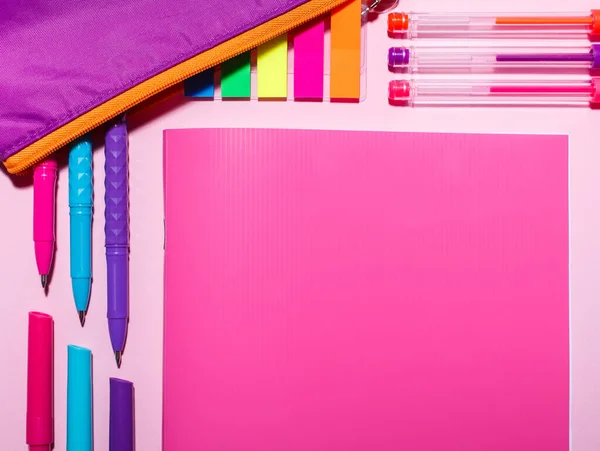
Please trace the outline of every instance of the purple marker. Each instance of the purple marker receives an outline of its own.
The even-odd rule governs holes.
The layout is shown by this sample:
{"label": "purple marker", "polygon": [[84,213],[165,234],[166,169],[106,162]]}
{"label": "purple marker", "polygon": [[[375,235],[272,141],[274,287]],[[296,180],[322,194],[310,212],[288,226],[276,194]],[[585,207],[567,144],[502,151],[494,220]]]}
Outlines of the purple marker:
{"label": "purple marker", "polygon": [[552,72],[558,72],[566,69],[578,71],[585,73],[600,69],[600,44],[589,44],[584,46],[555,48],[549,47],[464,47],[460,48],[406,47],[393,47],[388,50],[388,66],[395,71],[399,69],[411,73],[434,73],[444,71],[448,72],[491,73],[504,70],[513,70],[530,71],[534,69],[548,70]]}
{"label": "purple marker", "polygon": [[110,338],[117,365],[119,368],[126,340],[129,310],[129,239],[128,190],[128,138],[126,122],[124,116],[121,120],[111,125],[105,134],[105,238],[107,269],[107,314]]}
{"label": "purple marker", "polygon": [[109,451],[134,451],[135,438],[134,437],[134,395],[132,382],[116,378],[110,378],[110,402],[109,435]]}

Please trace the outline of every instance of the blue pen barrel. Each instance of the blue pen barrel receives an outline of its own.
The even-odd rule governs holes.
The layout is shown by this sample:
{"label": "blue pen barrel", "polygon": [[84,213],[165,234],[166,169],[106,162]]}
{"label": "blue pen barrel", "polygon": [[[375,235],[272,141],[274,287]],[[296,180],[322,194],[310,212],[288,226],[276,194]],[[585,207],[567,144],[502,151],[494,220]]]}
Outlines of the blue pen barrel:
{"label": "blue pen barrel", "polygon": [[88,207],[72,207],[70,210],[70,251],[71,263],[70,272],[71,278],[91,278],[91,262],[92,264],[90,248],[91,238],[92,209]]}
{"label": "blue pen barrel", "polygon": [[92,157],[92,144],[90,136],[86,135],[74,142],[69,153],[69,196],[70,218],[70,272],[75,303],[78,311],[85,312],[88,304],[91,286],[92,268],[91,234],[93,207],[93,180]]}
{"label": "blue pen barrel", "polygon": [[92,267],[91,250],[91,233],[92,209],[88,207],[73,207],[70,212],[70,225],[71,229],[70,238],[70,268],[72,289],[77,310],[84,313],[87,309],[91,288]]}

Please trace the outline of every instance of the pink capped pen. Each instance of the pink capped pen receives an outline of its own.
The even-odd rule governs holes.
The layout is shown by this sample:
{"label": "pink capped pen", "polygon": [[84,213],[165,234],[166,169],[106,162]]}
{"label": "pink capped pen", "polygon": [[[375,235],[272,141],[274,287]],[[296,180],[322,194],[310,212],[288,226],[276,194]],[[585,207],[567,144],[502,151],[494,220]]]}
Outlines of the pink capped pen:
{"label": "pink capped pen", "polygon": [[595,109],[600,107],[600,78],[591,77],[585,80],[558,80],[550,79],[528,80],[468,79],[461,80],[447,79],[426,79],[394,80],[389,83],[388,92],[389,101],[392,105],[413,107],[426,106],[525,106],[590,107]]}
{"label": "pink capped pen", "polygon": [[50,157],[35,167],[33,177],[34,200],[33,211],[33,223],[35,252],[36,261],[41,280],[42,287],[45,289],[53,258],[55,243],[55,203],[57,168],[57,163],[55,159]]}
{"label": "pink capped pen", "polygon": [[30,451],[43,451],[50,450],[54,439],[53,398],[53,318],[49,315],[37,312],[29,312],[28,339],[27,382],[26,442],[29,446]]}

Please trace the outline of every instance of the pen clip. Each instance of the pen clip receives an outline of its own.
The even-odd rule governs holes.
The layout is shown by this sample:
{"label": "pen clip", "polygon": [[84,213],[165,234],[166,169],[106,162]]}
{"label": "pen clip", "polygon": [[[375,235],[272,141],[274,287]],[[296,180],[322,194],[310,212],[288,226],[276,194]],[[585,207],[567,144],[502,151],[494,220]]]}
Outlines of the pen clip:
{"label": "pen clip", "polygon": [[361,15],[363,19],[369,14],[375,14],[377,15],[384,14],[395,8],[398,4],[400,0],[362,0],[362,10]]}

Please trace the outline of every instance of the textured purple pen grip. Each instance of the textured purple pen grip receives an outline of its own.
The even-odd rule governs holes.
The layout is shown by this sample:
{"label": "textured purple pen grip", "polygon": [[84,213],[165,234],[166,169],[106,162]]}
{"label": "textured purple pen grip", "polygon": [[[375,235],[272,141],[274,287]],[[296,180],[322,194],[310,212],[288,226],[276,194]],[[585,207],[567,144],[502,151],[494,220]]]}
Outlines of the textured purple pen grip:
{"label": "textured purple pen grip", "polygon": [[120,122],[110,128],[105,137],[105,241],[106,247],[123,247],[129,245],[128,186],[128,143],[126,123]]}

